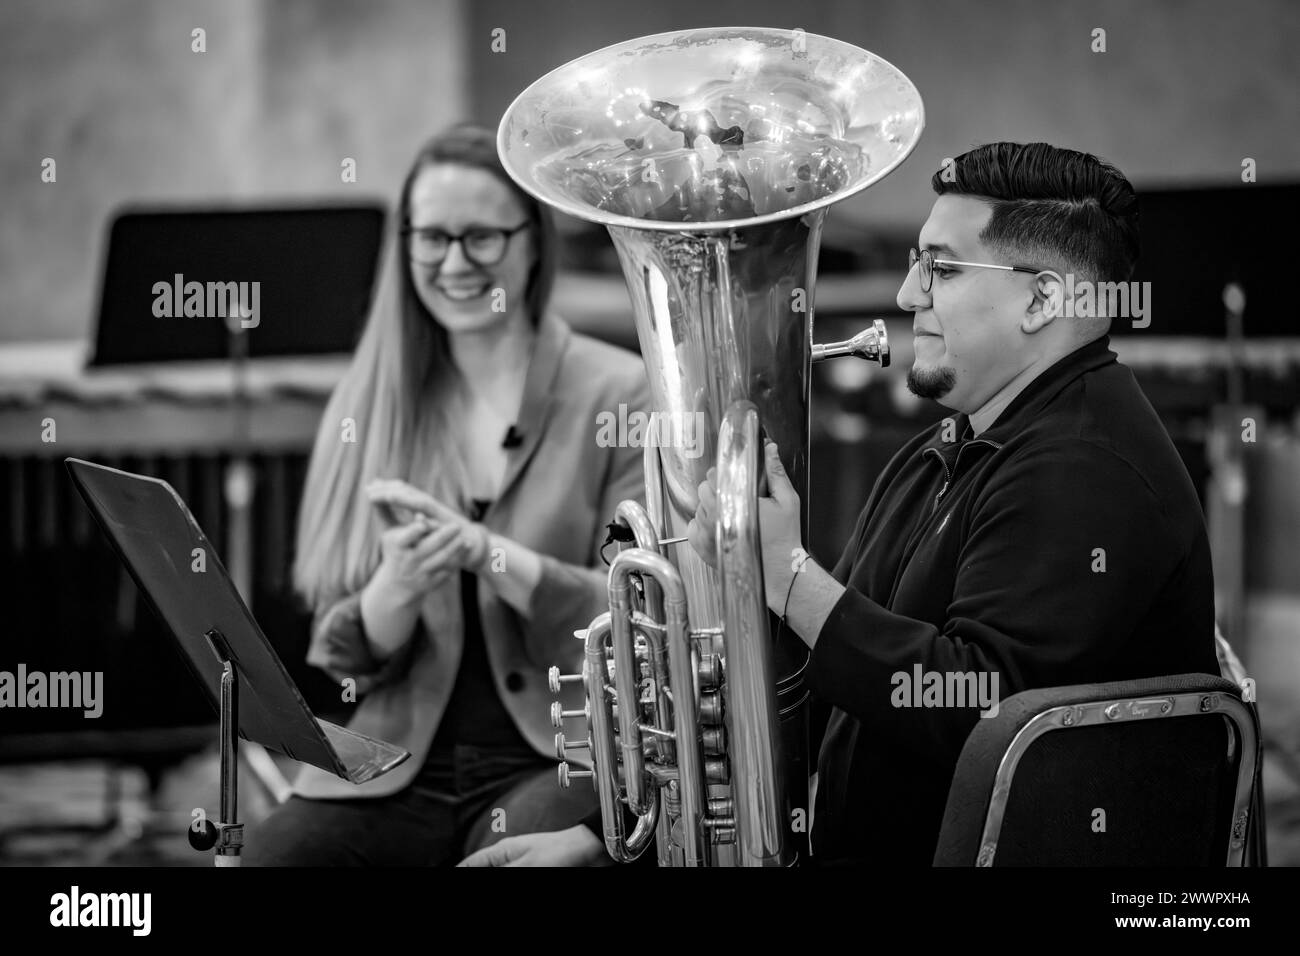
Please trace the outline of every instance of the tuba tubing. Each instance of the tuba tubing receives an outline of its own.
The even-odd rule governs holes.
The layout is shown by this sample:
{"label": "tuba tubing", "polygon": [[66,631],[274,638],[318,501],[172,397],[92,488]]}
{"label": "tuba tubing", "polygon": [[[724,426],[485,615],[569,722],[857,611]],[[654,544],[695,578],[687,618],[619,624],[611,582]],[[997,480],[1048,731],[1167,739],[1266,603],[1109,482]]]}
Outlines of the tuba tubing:
{"label": "tuba tubing", "polygon": [[651,792],[651,803],[638,819],[631,835],[626,835],[624,817],[619,800],[618,762],[615,755],[612,712],[605,688],[606,670],[606,641],[610,633],[610,614],[606,612],[596,618],[582,635],[586,649],[583,674],[587,700],[594,778],[602,813],[603,834],[607,852],[616,862],[625,863],[638,859],[655,836],[659,810],[657,793]]}
{"label": "tuba tubing", "polygon": [[706,804],[704,760],[700,740],[697,704],[691,691],[695,682],[695,670],[690,645],[686,592],[676,568],[664,556],[638,548],[622,551],[612,562],[609,573],[610,635],[614,653],[616,695],[619,703],[619,725],[627,803],[632,812],[642,816],[650,811],[647,791],[653,792],[658,788],[645,785],[648,779],[641,742],[639,696],[636,692],[635,650],[631,577],[634,572],[652,578],[663,592],[664,628],[668,651],[671,685],[684,700],[673,700],[672,721],[677,773],[675,787],[681,810],[682,830],[681,835],[685,866],[706,866],[704,821]]}
{"label": "tuba tubing", "polygon": [[718,440],[716,546],[725,625],[723,635],[730,703],[747,717],[731,723],[729,741],[737,849],[741,866],[787,865],[792,861],[786,846],[785,766],[781,751],[782,737],[776,699],[776,681],[768,624],[758,513],[759,484],[764,475],[758,411],[754,403],[744,400],[733,403],[724,416]]}

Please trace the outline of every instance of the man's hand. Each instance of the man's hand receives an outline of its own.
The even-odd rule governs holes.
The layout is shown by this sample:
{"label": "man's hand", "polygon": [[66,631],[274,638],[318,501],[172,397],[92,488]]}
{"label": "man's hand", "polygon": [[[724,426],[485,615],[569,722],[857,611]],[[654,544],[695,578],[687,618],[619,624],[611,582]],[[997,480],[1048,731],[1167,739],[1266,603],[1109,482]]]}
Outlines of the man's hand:
{"label": "man's hand", "polygon": [[778,613],[782,613],[784,600],[795,574],[809,558],[801,543],[801,501],[788,477],[780,458],[777,445],[769,440],[765,448],[765,465],[769,496],[759,498],[760,533],[762,542],[764,575],[768,606]]}
{"label": "man's hand", "polygon": [[700,558],[708,565],[716,570],[717,566],[716,539],[716,494],[715,490],[716,468],[709,468],[705,480],[697,488],[697,512],[688,524],[687,535],[690,544]]}
{"label": "man's hand", "polygon": [[[802,547],[800,522],[801,502],[782,465],[776,443],[768,441],[764,451],[768,495],[758,499],[760,531],[763,553],[763,563],[768,605],[779,613],[794,573],[807,556]],[[698,506],[695,518],[689,524],[687,533],[692,546],[705,562],[717,568],[715,532],[717,516],[716,469],[710,469],[705,480],[698,488]]]}
{"label": "man's hand", "polygon": [[506,838],[472,854],[457,865],[464,867],[525,866],[571,867],[599,865],[603,861],[610,862],[604,846],[591,830],[580,825],[561,831],[538,833]]}

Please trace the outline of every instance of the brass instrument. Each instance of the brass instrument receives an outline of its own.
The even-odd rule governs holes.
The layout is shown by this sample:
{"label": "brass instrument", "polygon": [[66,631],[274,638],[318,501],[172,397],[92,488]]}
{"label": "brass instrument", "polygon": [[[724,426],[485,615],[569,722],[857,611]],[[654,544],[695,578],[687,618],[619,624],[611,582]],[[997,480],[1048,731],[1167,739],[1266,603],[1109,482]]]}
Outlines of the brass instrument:
{"label": "brass instrument", "polygon": [[[655,841],[660,865],[790,865],[807,845],[791,814],[808,811],[807,648],[791,633],[776,641],[765,598],[756,506],[763,473],[761,433],[776,441],[807,518],[810,365],[814,360],[849,354],[888,365],[889,349],[882,321],[844,343],[812,344],[812,297],[821,230],[827,207],[876,183],[910,154],[924,125],[921,99],[908,78],[884,60],[849,44],[797,30],[731,28],[682,31],[629,41],[569,62],[529,86],[506,111],[497,138],[507,172],[528,192],[566,214],[608,226],[628,284],[657,423],[645,442],[646,507],[625,500],[615,517],[636,545],[618,552],[609,571],[609,609],[578,634],[587,649],[581,675],[551,674],[552,690],[581,679],[587,695],[582,712],[553,707],[552,721],[586,720],[587,739],[557,733],[560,783],[590,775],[600,796],[607,849],[616,861],[634,860]],[[717,571],[700,559],[683,537],[697,507],[697,486],[717,464]],[[591,771],[571,768],[569,751],[589,749]]]}

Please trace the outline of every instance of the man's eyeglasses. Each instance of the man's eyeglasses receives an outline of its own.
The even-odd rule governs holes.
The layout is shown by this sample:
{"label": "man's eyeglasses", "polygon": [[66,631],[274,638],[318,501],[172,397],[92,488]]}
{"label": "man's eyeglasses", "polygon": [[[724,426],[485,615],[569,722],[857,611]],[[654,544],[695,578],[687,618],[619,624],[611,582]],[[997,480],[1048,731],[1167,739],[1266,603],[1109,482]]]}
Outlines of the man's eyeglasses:
{"label": "man's eyeglasses", "polygon": [[909,271],[919,263],[920,271],[921,289],[923,293],[929,293],[932,285],[934,269],[936,265],[942,268],[955,266],[996,269],[1006,271],[1017,271],[1036,275],[1044,270],[1026,267],[979,263],[934,258],[929,250],[919,251],[912,247],[909,251]]}
{"label": "man's eyeglasses", "polygon": [[460,234],[452,234],[433,227],[404,227],[401,231],[409,258],[415,263],[426,266],[438,266],[444,261],[453,242],[459,242],[464,257],[476,266],[487,267],[498,264],[505,256],[510,238],[515,234],[529,227],[532,222],[524,222],[518,226],[510,228],[473,227]]}

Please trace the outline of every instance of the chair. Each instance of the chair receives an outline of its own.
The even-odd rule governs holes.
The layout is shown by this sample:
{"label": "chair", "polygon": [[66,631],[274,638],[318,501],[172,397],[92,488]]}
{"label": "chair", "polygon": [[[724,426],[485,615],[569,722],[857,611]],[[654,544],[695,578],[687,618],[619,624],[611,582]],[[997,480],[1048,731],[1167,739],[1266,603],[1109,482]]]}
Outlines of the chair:
{"label": "chair", "polygon": [[1002,700],[997,717],[981,719],[966,741],[954,775],[933,863],[939,866],[1234,866],[1263,862],[1262,821],[1254,815],[1261,761],[1260,729],[1253,702],[1243,701],[1241,687],[1226,679],[1202,673],[1167,677],[1030,690]]}

